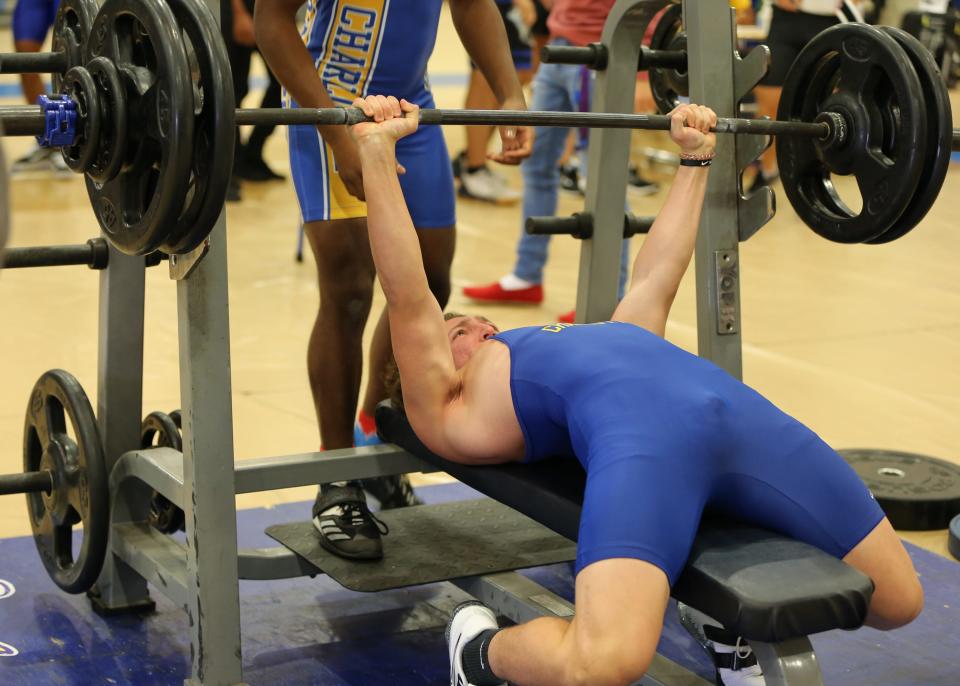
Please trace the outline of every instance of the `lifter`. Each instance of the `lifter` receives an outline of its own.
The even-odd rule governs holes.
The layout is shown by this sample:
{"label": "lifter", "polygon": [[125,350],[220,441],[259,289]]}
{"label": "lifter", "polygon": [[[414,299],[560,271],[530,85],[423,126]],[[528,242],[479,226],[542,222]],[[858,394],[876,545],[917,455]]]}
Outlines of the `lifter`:
{"label": "lifter", "polygon": [[402,383],[403,402],[410,424],[427,448],[450,461],[477,465],[575,455],[587,473],[576,560],[576,617],[571,621],[545,617],[512,628],[498,629],[493,612],[475,602],[455,610],[448,632],[452,686],[512,683],[522,686],[627,685],[643,677],[654,656],[672,586],[682,571],[705,508],[780,532],[815,546],[859,569],[876,584],[866,623],[881,630],[909,624],[922,610],[923,592],[909,556],[875,500],[848,464],[813,432],[715,365],[663,340],[668,313],[693,251],[716,137],[708,131],[717,118],[709,108],[686,104],[671,112],[671,139],[679,146],[681,162],[665,204],[637,256],[629,289],[608,323],[528,327],[502,332],[484,316],[444,316],[427,285],[416,236],[400,190],[395,141],[417,130],[417,106],[391,97],[371,96],[354,102],[375,120],[352,128],[362,164],[371,248],[388,306],[392,343]]}

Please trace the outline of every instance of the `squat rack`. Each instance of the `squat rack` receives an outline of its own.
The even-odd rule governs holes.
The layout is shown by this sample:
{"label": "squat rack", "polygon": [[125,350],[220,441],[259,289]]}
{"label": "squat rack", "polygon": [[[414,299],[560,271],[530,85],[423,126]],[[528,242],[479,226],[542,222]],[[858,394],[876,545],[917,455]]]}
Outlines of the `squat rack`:
{"label": "squat rack", "polygon": [[[209,238],[190,255],[170,257],[169,270],[177,285],[183,453],[167,448],[140,450],[143,369],[145,258],[126,255],[111,247],[108,268],[101,270],[97,415],[110,475],[111,527],[107,558],[92,596],[93,607],[104,614],[150,609],[149,583],[187,611],[191,631],[191,686],[226,686],[242,683],[239,579],[280,579],[318,573],[318,569],[285,548],[237,549],[235,494],[434,469],[428,463],[391,445],[256,459],[234,464],[225,217],[223,212]],[[700,353],[739,377],[741,373],[741,344],[739,330],[738,245],[773,216],[773,194],[768,188],[746,200],[737,192],[739,171],[763,150],[762,139],[722,136],[710,178],[697,248],[696,273]],[[610,129],[592,132],[586,204],[598,230],[582,245],[577,310],[582,322],[609,319],[617,300],[617,272],[608,266],[620,262],[630,131]],[[727,0],[700,0],[684,4],[692,100],[711,105],[720,116],[736,115],[738,101],[759,81],[766,68],[767,53],[759,49],[743,61],[736,56],[733,18]],[[602,40],[609,50],[609,64],[598,76],[592,107],[594,111],[630,113],[641,39],[648,22],[670,0],[618,0],[607,20]],[[573,607],[523,577],[511,573],[454,582],[518,622],[548,613],[568,617]],[[154,489],[186,512],[186,546],[146,526],[150,497]],[[809,663],[789,678],[775,646],[762,660],[769,684],[819,684],[819,674],[808,642],[790,653]],[[643,683],[704,685],[708,682],[659,657]],[[206,1],[215,14],[220,10],[215,0]],[[549,601],[530,602],[535,595]]]}

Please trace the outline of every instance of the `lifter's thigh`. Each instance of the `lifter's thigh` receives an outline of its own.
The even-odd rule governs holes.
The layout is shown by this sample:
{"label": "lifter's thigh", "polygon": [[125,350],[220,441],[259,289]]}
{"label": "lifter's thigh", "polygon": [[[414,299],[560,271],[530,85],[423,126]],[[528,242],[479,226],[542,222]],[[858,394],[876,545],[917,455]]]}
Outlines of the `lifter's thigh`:
{"label": "lifter's thigh", "polygon": [[628,685],[640,680],[649,668],[655,654],[669,597],[669,587],[666,575],[661,569],[643,560],[615,558],[593,563],[579,573],[576,580],[576,615],[572,625],[572,639],[568,648],[570,677],[567,683],[578,684]]}

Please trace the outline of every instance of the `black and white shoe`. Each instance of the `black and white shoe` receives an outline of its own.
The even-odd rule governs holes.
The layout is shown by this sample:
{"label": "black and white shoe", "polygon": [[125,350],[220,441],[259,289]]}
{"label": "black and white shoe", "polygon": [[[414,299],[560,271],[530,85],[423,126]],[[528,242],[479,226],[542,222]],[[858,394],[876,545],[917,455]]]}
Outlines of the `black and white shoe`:
{"label": "black and white shoe", "polygon": [[362,488],[352,485],[343,486],[326,486],[320,490],[313,507],[313,524],[319,535],[319,541],[324,549],[343,558],[361,560],[377,560],[383,558],[383,552],[381,536],[387,534],[389,530],[386,524],[379,520],[370,512]]}
{"label": "black and white shoe", "polygon": [[447,626],[445,635],[450,663],[450,686],[471,686],[464,672],[462,661],[462,655],[464,647],[480,634],[485,631],[499,629],[494,612],[478,601],[469,601],[460,604],[454,610],[450,621]]}
{"label": "black and white shoe", "polygon": [[381,510],[386,510],[420,505],[424,502],[416,495],[408,477],[404,475],[397,475],[360,480],[364,490],[379,501]]}
{"label": "black and white shoe", "polygon": [[706,614],[682,603],[678,603],[678,613],[681,625],[700,643],[712,658],[715,666],[715,679],[717,686],[765,686],[765,679],[751,647],[741,637],[733,635]]}

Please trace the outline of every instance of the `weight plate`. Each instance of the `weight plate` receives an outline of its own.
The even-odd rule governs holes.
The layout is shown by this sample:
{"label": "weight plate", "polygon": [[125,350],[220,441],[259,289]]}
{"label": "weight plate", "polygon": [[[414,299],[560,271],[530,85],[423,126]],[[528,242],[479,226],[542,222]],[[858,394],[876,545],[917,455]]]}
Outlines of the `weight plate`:
{"label": "weight plate", "polygon": [[97,219],[109,239],[122,253],[143,255],[154,251],[168,239],[171,228],[181,213],[185,201],[193,151],[193,97],[187,60],[172,10],[163,2],[141,2],[137,0],[106,0],[96,18],[87,49],[88,60],[102,55],[115,64],[126,92],[128,120],[128,153],[123,167],[116,177],[101,184],[87,176],[86,185]]}
{"label": "weight plate", "polygon": [[182,440],[179,428],[172,417],[162,412],[152,412],[143,420],[141,428],[141,449],[147,449],[153,447],[168,447],[178,451],[182,451]]}
{"label": "weight plate", "polygon": [[222,212],[232,171],[236,131],[234,122],[236,106],[229,59],[218,25],[209,8],[202,0],[168,0],[181,28],[191,67],[195,114],[192,161],[185,206],[169,237],[161,247],[164,252],[182,254],[190,252],[206,239]]}
{"label": "weight plate", "polygon": [[116,68],[107,58],[100,56],[94,58],[88,63],[87,68],[96,84],[100,99],[101,118],[103,122],[96,153],[86,173],[94,181],[101,184],[116,177],[122,167],[127,148],[127,102],[124,88]]}
{"label": "weight plate", "polygon": [[950,552],[956,559],[960,560],[960,515],[952,519],[949,526],[948,539],[948,547]]}
{"label": "weight plate", "polygon": [[907,530],[934,530],[946,528],[953,517],[960,513],[960,466],[946,461],[911,453],[868,449],[849,449],[838,451],[864,481],[895,528]]}
{"label": "weight plate", "polygon": [[[800,218],[818,234],[835,242],[854,243],[869,241],[891,228],[911,204],[924,165],[926,109],[919,78],[907,55],[894,38],[878,28],[862,24],[851,23],[834,26],[817,35],[799,54],[785,79],[778,111],[779,120],[811,122],[822,112],[840,112],[848,122],[846,141],[832,145],[802,136],[780,136],[777,141],[777,157],[784,191]],[[862,209],[855,213],[840,197],[833,183],[832,175],[854,175],[862,200]]]}
{"label": "weight plate", "polygon": [[61,76],[74,67],[83,65],[85,45],[91,33],[95,18],[99,9],[96,0],[60,0],[53,26],[51,45],[52,52],[63,52],[66,57],[63,72],[52,74],[53,93],[60,93],[62,82]]}
{"label": "weight plate", "polygon": [[[689,96],[689,77],[687,71],[652,66],[648,71],[650,90],[660,113],[667,114],[680,104],[680,98]],[[660,17],[651,39],[650,49],[654,50],[686,51],[686,35],[683,31],[682,20],[682,5],[676,4],[666,9]]]}
{"label": "weight plate", "polygon": [[[49,470],[53,475],[54,489],[49,493],[27,493],[26,498],[29,519],[41,560],[54,583],[66,592],[81,593],[90,589],[100,574],[105,556],[109,530],[109,493],[105,460],[95,415],[87,397],[78,381],[65,370],[53,370],[45,373],[37,382],[31,394],[25,418],[23,467],[25,472]],[[78,552],[73,547],[73,529],[76,524],[82,524],[82,539]]]}
{"label": "weight plate", "polygon": [[923,159],[923,167],[914,196],[906,210],[890,229],[867,242],[873,244],[886,243],[904,236],[922,220],[938,197],[950,163],[952,151],[952,111],[947,87],[936,62],[927,48],[914,37],[899,28],[879,27],[893,37],[907,53],[919,78],[926,110],[926,144]]}
{"label": "weight plate", "polygon": [[[162,412],[152,412],[143,421],[141,428],[141,449],[147,449],[154,447],[169,447],[178,451],[182,451],[182,440],[177,420],[173,417]],[[156,529],[162,533],[173,534],[184,527],[184,513],[181,509],[160,493],[155,491],[151,494],[149,522]]]}
{"label": "weight plate", "polygon": [[78,66],[70,69],[62,76],[61,93],[73,99],[77,107],[77,132],[73,145],[61,147],[61,154],[68,167],[77,172],[83,173],[90,167],[98,152],[102,128],[101,103],[94,78],[85,67]]}

